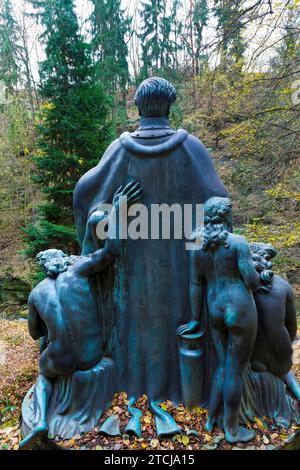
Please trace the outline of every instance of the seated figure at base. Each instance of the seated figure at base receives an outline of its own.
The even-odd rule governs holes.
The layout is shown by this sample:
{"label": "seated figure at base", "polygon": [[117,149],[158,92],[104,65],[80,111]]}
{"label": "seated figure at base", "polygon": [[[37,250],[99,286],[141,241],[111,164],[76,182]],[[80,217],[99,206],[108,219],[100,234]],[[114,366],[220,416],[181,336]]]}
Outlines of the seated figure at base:
{"label": "seated figure at base", "polygon": [[258,372],[262,372],[267,371],[283,379],[287,386],[290,392],[297,401],[299,407],[300,401],[300,386],[295,376],[291,370],[293,349],[292,344],[296,337],[297,327],[297,322],[295,300],[292,288],[286,280],[271,271],[272,266],[271,259],[276,256],[277,252],[272,245],[264,243],[251,243],[250,246],[254,265],[261,279],[258,289],[254,292],[254,299],[256,304],[258,315],[258,330],[255,345],[252,356],[251,363],[252,369]]}
{"label": "seated figure at base", "polygon": [[[53,391],[53,382],[55,378],[72,374],[76,370],[88,370],[95,366],[102,358],[104,354],[101,338],[101,328],[98,323],[97,304],[89,277],[101,272],[112,262],[118,254],[121,244],[121,240],[107,238],[103,248],[97,250],[90,255],[76,256],[67,256],[60,250],[47,250],[38,254],[37,258],[46,273],[47,277],[34,288],[29,297],[28,325],[30,334],[34,340],[44,338],[39,364],[39,375],[35,387],[38,412],[38,419],[33,429],[20,444],[20,449],[27,449],[32,447],[39,436],[47,432],[47,411]],[[114,198],[112,211],[108,219],[108,224],[113,223],[119,224],[119,211],[124,208],[125,204],[129,205],[141,200],[142,190],[139,184],[132,180],[123,188],[119,188]],[[108,215],[99,212],[99,222]],[[92,213],[93,223],[97,222]]]}
{"label": "seated figure at base", "polygon": [[190,298],[193,317],[191,322],[178,328],[178,335],[191,333],[199,329],[199,317],[203,300],[204,285],[206,285],[208,310],[210,319],[212,337],[218,361],[217,369],[214,376],[208,410],[207,430],[212,431],[223,404],[224,412],[223,422],[226,440],[232,444],[239,441],[246,442],[254,438],[254,432],[239,425],[239,416],[242,393],[242,377],[244,369],[251,356],[255,340],[257,328],[257,312],[251,290],[257,288],[259,281],[259,276],[253,265],[249,245],[244,238],[227,232],[226,228],[228,221],[231,217],[231,204],[229,198],[213,197],[206,202],[204,208],[204,217],[205,227],[201,234],[204,239],[203,246],[190,252],[191,269],[190,274]]}

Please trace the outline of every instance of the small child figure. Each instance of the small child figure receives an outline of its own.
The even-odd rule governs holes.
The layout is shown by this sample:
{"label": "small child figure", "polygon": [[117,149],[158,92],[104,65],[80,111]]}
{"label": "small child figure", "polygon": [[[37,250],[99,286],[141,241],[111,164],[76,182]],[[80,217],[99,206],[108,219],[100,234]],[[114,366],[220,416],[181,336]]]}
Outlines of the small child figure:
{"label": "small child figure", "polygon": [[250,246],[254,265],[260,276],[261,281],[257,289],[254,293],[254,299],[256,304],[258,315],[258,332],[251,360],[252,369],[258,372],[267,371],[283,379],[293,397],[297,400],[298,406],[300,405],[300,387],[296,377],[291,370],[293,350],[292,343],[296,339],[297,325],[297,318],[295,300],[292,288],[286,280],[275,274],[271,270],[272,266],[271,259],[275,257],[277,253],[275,249],[272,245],[264,243],[251,243]]}
{"label": "small child figure", "polygon": [[[104,355],[101,342],[101,329],[98,323],[97,308],[97,303],[91,286],[89,277],[104,270],[118,255],[121,243],[119,239],[106,239],[104,248],[96,250],[92,255],[73,256],[67,257],[62,251],[53,249],[39,253],[37,257],[39,263],[44,269],[47,277],[34,288],[29,297],[29,304],[28,325],[30,334],[34,340],[45,337],[44,348],[41,352],[39,364],[39,375],[35,387],[35,392],[39,418],[32,431],[20,444],[20,449],[31,449],[39,436],[47,432],[47,425],[46,416],[53,389],[53,379],[71,374],[76,370],[87,370],[97,365]],[[119,210],[140,200],[142,196],[142,187],[133,180],[123,188],[119,188],[114,198],[112,212],[108,219],[108,223],[118,223]],[[99,213],[99,220],[107,216],[103,213]],[[93,224],[96,216],[92,213]]]}
{"label": "small child figure", "polygon": [[245,238],[227,232],[226,228],[231,216],[231,204],[229,198],[213,197],[206,202],[204,208],[205,223],[204,232],[204,242],[202,248],[190,252],[190,299],[193,316],[192,321],[178,328],[178,335],[195,332],[199,327],[199,317],[203,300],[203,287],[205,282],[207,289],[207,301],[212,337],[218,360],[218,365],[214,376],[210,400],[208,408],[207,430],[212,431],[217,419],[221,407],[224,402],[224,416],[223,420],[226,440],[231,443],[251,441],[254,436],[254,432],[239,425],[239,415],[242,393],[242,376],[246,364],[250,359],[255,340],[257,328],[257,312],[251,290],[256,289],[259,282],[259,276],[253,265],[249,246]]}

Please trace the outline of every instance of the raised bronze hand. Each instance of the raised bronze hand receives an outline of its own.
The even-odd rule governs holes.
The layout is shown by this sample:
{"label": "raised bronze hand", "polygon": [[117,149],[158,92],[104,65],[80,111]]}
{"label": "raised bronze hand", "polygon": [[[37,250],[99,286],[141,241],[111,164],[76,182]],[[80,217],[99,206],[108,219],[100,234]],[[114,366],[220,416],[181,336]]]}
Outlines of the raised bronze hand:
{"label": "raised bronze hand", "polygon": [[114,196],[113,201],[113,205],[116,210],[120,209],[122,207],[127,204],[129,206],[141,200],[143,195],[143,191],[141,185],[133,179],[124,186],[119,187]]}

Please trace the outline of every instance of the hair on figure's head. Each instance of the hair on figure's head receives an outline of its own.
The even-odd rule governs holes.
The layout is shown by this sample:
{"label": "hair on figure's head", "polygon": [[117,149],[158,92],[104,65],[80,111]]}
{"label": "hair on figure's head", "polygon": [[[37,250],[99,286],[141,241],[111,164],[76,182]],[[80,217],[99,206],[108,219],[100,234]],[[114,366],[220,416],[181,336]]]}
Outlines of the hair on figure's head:
{"label": "hair on figure's head", "polygon": [[232,211],[232,206],[231,202],[229,198],[221,197],[212,197],[206,201],[204,205],[204,222],[207,223],[217,224],[225,222],[226,216]]}
{"label": "hair on figure's head", "polygon": [[141,117],[157,117],[168,118],[171,105],[176,101],[176,88],[168,81],[159,77],[153,77],[145,80],[140,84],[136,91],[134,102],[137,106]]}
{"label": "hair on figure's head", "polygon": [[218,197],[212,197],[205,202],[204,207],[204,225],[203,238],[204,240],[202,249],[206,250],[218,246],[223,246],[227,248],[229,245],[227,240],[228,236],[227,226],[223,225],[225,224],[227,215],[230,214],[232,206],[230,201],[228,198]]}
{"label": "hair on figure's head", "polygon": [[271,270],[273,264],[269,261],[277,255],[277,252],[273,245],[269,243],[259,242],[253,242],[249,244],[252,257],[252,261],[256,270],[260,276],[260,283],[257,292],[263,292],[267,293],[270,292],[273,286],[273,280],[274,274]]}
{"label": "hair on figure's head", "polygon": [[39,252],[36,258],[39,264],[43,269],[46,275],[51,278],[56,278],[59,274],[59,273],[67,271],[68,267],[75,262],[78,257],[73,255],[67,256],[63,251],[56,249],[50,249],[43,251]]}
{"label": "hair on figure's head", "polygon": [[253,242],[249,244],[251,251],[251,253],[260,255],[267,259],[272,259],[277,255],[277,251],[271,243],[259,242]]}

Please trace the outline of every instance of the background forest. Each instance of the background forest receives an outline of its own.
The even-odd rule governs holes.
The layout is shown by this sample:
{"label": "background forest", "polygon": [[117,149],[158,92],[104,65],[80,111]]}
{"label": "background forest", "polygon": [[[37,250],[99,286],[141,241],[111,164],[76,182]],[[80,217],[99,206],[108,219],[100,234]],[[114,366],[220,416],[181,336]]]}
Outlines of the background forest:
{"label": "background forest", "polygon": [[297,277],[300,271],[300,165],[300,1],[231,0],[93,0],[89,1],[61,0],[0,0],[0,250],[0,290],[2,309],[10,311],[26,301],[27,291],[37,278],[34,256],[39,250],[54,246],[76,254],[78,250],[72,212],[72,192],[79,177],[98,162],[109,143],[126,129],[135,129],[139,117],[132,101],[136,85],[147,76],[159,75],[171,80],[177,88],[178,98],[172,112],[171,120],[174,127],[183,127],[201,139],[209,149],[220,176],[229,189],[233,200],[235,230],[247,236],[249,240],[267,240],[280,250],[276,267],[297,287]]}
{"label": "background forest", "polygon": [[[155,75],[163,76],[173,82],[177,89],[178,99],[172,109],[171,122],[174,128],[183,127],[201,139],[208,148],[219,175],[230,191],[234,207],[234,229],[251,240],[270,241],[279,251],[274,268],[291,282],[300,298],[300,47],[300,0],[0,0],[0,449],[17,449],[20,436],[19,421],[23,397],[37,377],[39,348],[27,334],[27,294],[40,277],[34,258],[39,250],[54,247],[76,254],[78,250],[72,210],[72,196],[76,180],[99,161],[108,145],[124,130],[135,130],[139,115],[133,103],[135,88],[144,78]],[[143,396],[140,403],[145,415],[143,425],[148,438],[133,442],[123,439],[104,443],[104,448],[126,448],[159,449],[160,443],[156,438],[150,411],[146,409],[147,396]],[[267,433],[259,419],[254,425],[257,434],[253,448],[268,449],[279,445],[288,435],[278,431]],[[179,436],[176,442],[168,440],[161,449],[189,449],[190,438]],[[127,412],[126,395],[120,394],[113,403],[123,418]],[[175,411],[177,420],[190,426],[191,413],[179,406]],[[300,341],[294,349],[294,371],[300,381]],[[205,449],[218,447],[208,434],[202,434]],[[86,443],[72,440],[65,447],[86,448]],[[204,420],[205,410],[198,409],[197,421]]]}

